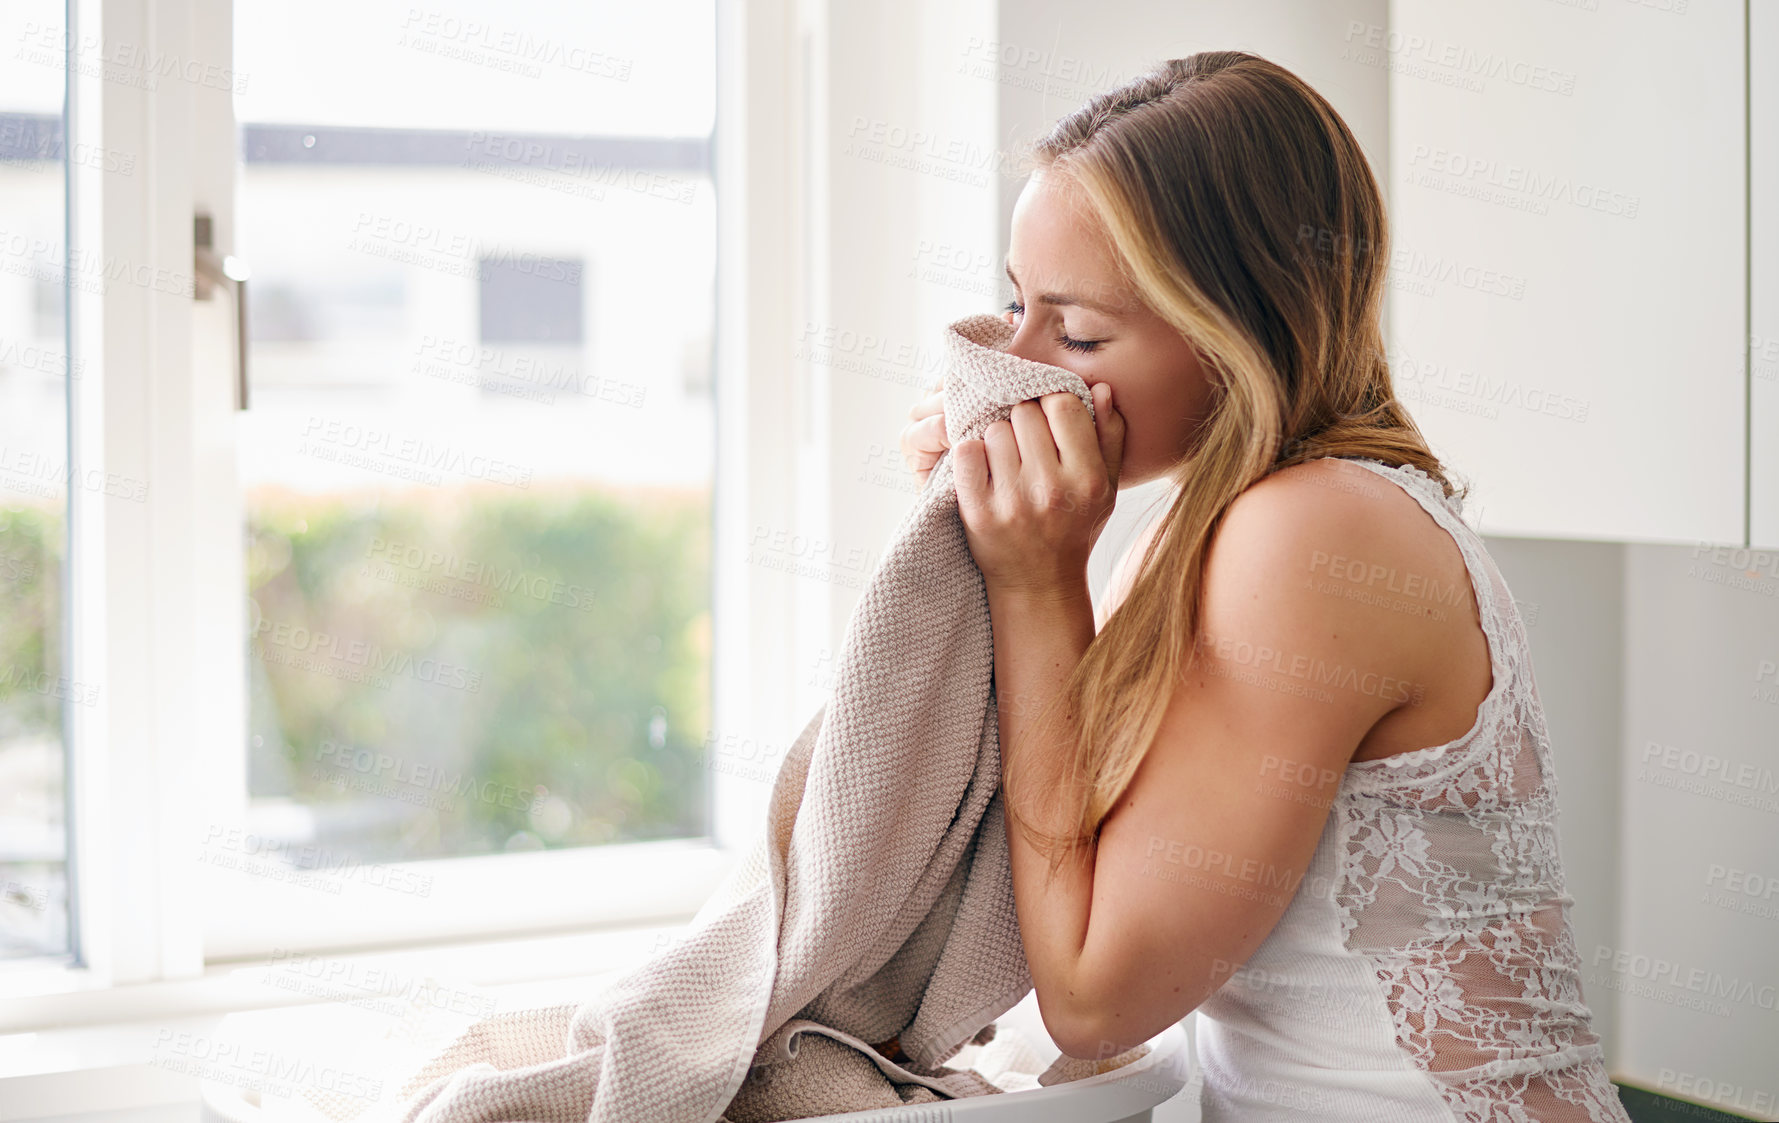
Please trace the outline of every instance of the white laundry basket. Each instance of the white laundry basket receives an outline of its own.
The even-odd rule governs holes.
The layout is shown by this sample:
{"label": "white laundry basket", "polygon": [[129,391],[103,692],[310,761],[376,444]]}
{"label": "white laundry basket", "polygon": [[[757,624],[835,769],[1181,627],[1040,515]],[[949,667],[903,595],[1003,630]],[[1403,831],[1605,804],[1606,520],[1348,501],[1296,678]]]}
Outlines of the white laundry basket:
{"label": "white laundry basket", "polygon": [[1048,1087],[869,1111],[810,1117],[800,1123],[1027,1123],[1151,1123],[1152,1109],[1177,1095],[1191,1077],[1185,1030],[1176,1023],[1149,1041],[1150,1051],[1138,1060],[1109,1072]]}

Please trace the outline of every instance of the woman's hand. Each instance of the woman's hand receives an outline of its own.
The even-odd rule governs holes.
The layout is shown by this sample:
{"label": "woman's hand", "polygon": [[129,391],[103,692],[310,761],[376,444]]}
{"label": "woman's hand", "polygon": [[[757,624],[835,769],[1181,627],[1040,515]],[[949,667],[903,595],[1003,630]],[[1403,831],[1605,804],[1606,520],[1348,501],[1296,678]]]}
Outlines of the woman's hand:
{"label": "woman's hand", "polygon": [[1110,384],[1093,384],[1094,417],[1073,393],[1058,392],[1014,405],[1010,418],[989,425],[981,438],[960,442],[953,451],[960,510],[971,552],[991,589],[1042,592],[1072,591],[1084,578],[1089,555],[1115,504],[1126,422],[1113,406]]}
{"label": "woman's hand", "polygon": [[924,487],[929,474],[944,451],[950,447],[943,410],[944,406],[943,377],[939,389],[916,404],[910,411],[911,423],[902,430],[900,444],[902,457],[915,473],[920,484]]}

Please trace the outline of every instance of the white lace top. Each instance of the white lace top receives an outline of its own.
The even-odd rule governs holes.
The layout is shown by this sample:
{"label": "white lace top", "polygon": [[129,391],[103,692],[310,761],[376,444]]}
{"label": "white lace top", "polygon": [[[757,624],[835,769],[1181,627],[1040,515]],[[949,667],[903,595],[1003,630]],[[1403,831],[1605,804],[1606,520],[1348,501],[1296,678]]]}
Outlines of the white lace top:
{"label": "white lace top", "polygon": [[1415,468],[1355,460],[1406,489],[1457,542],[1471,577],[1494,679],[1470,731],[1452,742],[1348,766],[1312,863],[1277,928],[1200,1009],[1196,1043],[1204,1078],[1204,1123],[1315,1119],[1359,1123],[1629,1121],[1609,1080],[1580,986],[1580,961],[1566,913],[1570,904],[1558,852],[1555,776],[1522,620],[1492,559],[1437,482]]}

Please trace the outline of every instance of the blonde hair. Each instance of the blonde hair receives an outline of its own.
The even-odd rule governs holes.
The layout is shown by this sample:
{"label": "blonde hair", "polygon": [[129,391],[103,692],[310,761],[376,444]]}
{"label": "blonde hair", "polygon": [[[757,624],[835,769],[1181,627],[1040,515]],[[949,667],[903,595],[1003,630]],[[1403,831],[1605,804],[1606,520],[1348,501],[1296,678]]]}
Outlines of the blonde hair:
{"label": "blonde hair", "polygon": [[1041,727],[1065,711],[1077,753],[1063,780],[1076,815],[1074,835],[1044,835],[1020,815],[1013,817],[1055,868],[1093,837],[1132,779],[1159,726],[1175,685],[1195,655],[1206,547],[1233,500],[1249,486],[1284,467],[1322,457],[1365,457],[1414,466],[1461,496],[1394,393],[1380,333],[1388,238],[1383,200],[1361,148],[1330,104],[1289,70],[1244,51],[1211,51],[1160,63],[1151,72],[1087,102],[1036,142],[1027,160],[1032,169],[1077,185],[1111,240],[1126,279],[1141,299],[1196,348],[1212,385],[1212,407],[1185,455],[1169,472],[1175,496],[1144,553],[1129,592],[1040,717]]}

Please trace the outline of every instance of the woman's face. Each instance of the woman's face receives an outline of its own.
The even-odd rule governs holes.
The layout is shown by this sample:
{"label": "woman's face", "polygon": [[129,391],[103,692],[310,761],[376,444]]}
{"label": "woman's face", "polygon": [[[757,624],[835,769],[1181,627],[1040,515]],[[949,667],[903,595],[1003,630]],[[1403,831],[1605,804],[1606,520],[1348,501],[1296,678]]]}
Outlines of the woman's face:
{"label": "woman's face", "polygon": [[1120,275],[1112,242],[1090,210],[1079,188],[1063,177],[1032,174],[1017,201],[1012,215],[1007,270],[1015,288],[1015,309],[1004,314],[1017,331],[1007,351],[1024,358],[1065,368],[1092,385],[1102,381],[1111,385],[1114,406],[1127,421],[1125,452],[1119,479],[1120,489],[1155,479],[1179,460],[1208,411],[1212,391],[1197,353],[1183,337],[1140,300]]}

